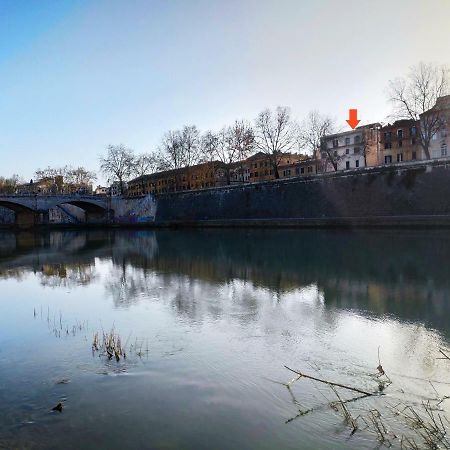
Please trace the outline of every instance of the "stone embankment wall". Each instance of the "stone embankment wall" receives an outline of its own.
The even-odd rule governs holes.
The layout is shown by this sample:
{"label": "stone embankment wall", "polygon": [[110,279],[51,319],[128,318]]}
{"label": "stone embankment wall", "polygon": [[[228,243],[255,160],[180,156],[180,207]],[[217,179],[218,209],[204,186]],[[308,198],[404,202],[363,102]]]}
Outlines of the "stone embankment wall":
{"label": "stone embankment wall", "polygon": [[197,226],[304,226],[308,227],[323,226],[422,226],[437,225],[450,226],[450,159],[362,169],[355,171],[333,173],[268,182],[184,192],[153,195],[137,198],[110,198],[106,203],[106,209],[78,213],[80,209],[65,204],[59,213],[53,217],[54,221],[39,222],[31,213],[31,221],[23,224],[14,221],[10,210],[0,210],[0,223],[29,228],[39,225],[69,225],[73,226],[94,225]]}
{"label": "stone embankment wall", "polygon": [[288,226],[391,225],[418,225],[423,224],[450,225],[450,159],[432,161],[425,163],[412,163],[382,167],[362,169],[358,171],[334,173],[241,186],[182,193],[161,194],[157,196],[156,223],[160,225],[207,225],[214,226],[233,225]]}

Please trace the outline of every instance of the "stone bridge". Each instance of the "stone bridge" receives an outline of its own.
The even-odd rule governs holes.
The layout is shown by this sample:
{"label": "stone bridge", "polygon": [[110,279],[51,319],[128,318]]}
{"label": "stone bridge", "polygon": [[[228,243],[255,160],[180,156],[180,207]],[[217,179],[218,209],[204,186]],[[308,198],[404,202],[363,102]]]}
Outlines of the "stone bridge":
{"label": "stone bridge", "polygon": [[66,205],[73,205],[84,210],[86,223],[106,223],[112,220],[114,216],[114,212],[111,208],[111,199],[107,197],[74,194],[72,195],[0,195],[0,206],[14,211],[15,215],[15,224],[20,227],[27,227],[49,223],[49,210],[53,209]]}

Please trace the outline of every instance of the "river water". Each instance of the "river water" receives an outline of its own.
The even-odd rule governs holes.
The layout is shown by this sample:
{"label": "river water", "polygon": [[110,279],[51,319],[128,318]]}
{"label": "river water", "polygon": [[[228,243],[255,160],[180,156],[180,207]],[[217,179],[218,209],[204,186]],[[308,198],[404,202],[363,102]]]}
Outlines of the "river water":
{"label": "river water", "polygon": [[[402,436],[408,436],[424,449],[419,433],[399,411],[407,406],[424,415],[429,405],[445,426],[450,407],[450,361],[442,358],[441,350],[450,354],[450,232],[442,231],[187,230],[120,230],[56,231],[39,234],[0,232],[0,448],[12,449],[320,449],[400,447]],[[295,376],[285,365],[315,377],[378,394],[346,403],[350,418],[336,401],[354,398],[357,393],[336,387],[337,394],[327,385],[302,377],[287,388],[285,384]],[[120,338],[127,357],[117,360],[91,348],[95,337],[111,332]],[[385,429],[383,438],[373,424],[381,421]],[[380,362],[391,383],[376,370]],[[63,412],[51,410],[61,401]],[[353,434],[352,419],[359,425]]]}

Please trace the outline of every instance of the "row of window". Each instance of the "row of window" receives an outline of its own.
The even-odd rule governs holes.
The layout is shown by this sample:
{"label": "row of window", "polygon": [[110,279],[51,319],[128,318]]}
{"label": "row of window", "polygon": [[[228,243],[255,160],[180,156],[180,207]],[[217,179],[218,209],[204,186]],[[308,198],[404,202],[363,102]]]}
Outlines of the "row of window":
{"label": "row of window", "polygon": [[[354,136],[354,144],[358,144],[361,143],[361,135],[358,135]],[[339,141],[336,137],[332,142],[333,147],[335,148],[339,146]],[[350,137],[346,137],[345,140],[345,145],[350,145],[351,143],[351,139]]]}
{"label": "row of window", "polygon": [[[296,167],[295,170],[295,174],[297,175],[304,174],[305,172],[305,167]],[[283,177],[287,177],[291,175],[291,169],[287,169],[283,170]],[[307,169],[307,173],[312,173],[313,171],[313,166],[308,166]]]}
{"label": "row of window", "polygon": [[[398,129],[396,133],[397,138],[399,139],[403,139],[405,136],[404,129]],[[387,141],[388,141],[392,139],[392,131],[386,131],[388,132],[384,132],[384,140]],[[416,127],[411,127],[410,130],[410,136],[414,137],[417,135],[417,131]]]}
{"label": "row of window", "polygon": [[[355,147],[353,150],[353,154],[355,154],[357,155],[361,153],[361,148],[359,147]],[[322,152],[322,158],[325,159],[328,157],[327,152]],[[350,149],[348,148],[345,150],[345,154],[348,155],[350,154]],[[338,156],[338,151],[335,150],[333,153],[335,158],[336,157]]]}
{"label": "row of window", "polygon": [[[386,141],[384,144],[384,149],[392,149],[393,147],[393,143],[390,141]],[[399,140],[398,143],[398,148],[404,147],[403,146],[403,140]],[[416,144],[416,140],[417,139],[413,138],[411,140],[411,145],[415,145]]]}

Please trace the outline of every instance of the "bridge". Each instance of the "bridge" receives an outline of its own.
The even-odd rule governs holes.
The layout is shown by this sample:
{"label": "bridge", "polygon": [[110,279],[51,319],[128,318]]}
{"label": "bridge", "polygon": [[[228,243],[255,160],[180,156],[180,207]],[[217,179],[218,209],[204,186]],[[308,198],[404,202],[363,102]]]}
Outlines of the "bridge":
{"label": "bridge", "polygon": [[15,215],[15,224],[20,227],[29,227],[49,223],[49,210],[57,208],[64,208],[64,205],[73,205],[85,211],[85,223],[106,223],[112,220],[114,216],[114,212],[111,208],[111,199],[107,197],[88,195],[73,194],[69,195],[62,195],[55,194],[53,195],[0,195],[0,206],[14,211]]}

